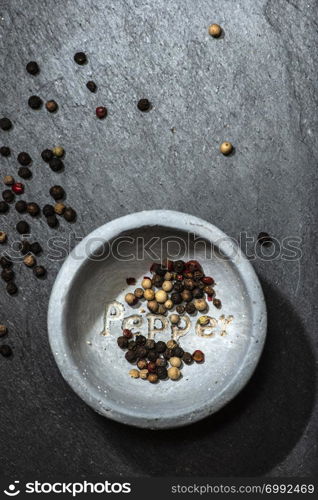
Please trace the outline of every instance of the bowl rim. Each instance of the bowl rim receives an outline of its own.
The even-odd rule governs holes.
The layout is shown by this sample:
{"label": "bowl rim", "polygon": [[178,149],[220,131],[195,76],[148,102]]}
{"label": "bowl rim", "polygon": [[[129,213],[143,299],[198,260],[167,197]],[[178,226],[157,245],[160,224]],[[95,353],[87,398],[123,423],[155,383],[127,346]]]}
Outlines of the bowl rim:
{"label": "bowl rim", "polygon": [[[79,242],[66,259],[63,264],[57,276],[51,292],[48,310],[48,335],[50,347],[58,367],[63,377],[77,395],[98,413],[109,418],[122,423],[144,428],[161,429],[179,427],[193,423],[214,413],[220,409],[238,394],[251,377],[259,361],[265,341],[267,326],[267,314],[265,301],[261,285],[253,267],[234,240],[212,224],[200,218],[186,213],[169,210],[152,210],[133,213],[110,221],[94,230]],[[108,241],[127,231],[140,229],[145,226],[159,226],[182,231],[192,232],[212,243],[218,242],[217,246],[229,259],[236,267],[246,288],[252,308],[252,329],[249,344],[241,365],[235,376],[231,379],[218,397],[218,401],[210,400],[196,410],[172,416],[162,417],[154,419],[130,412],[128,408],[124,411],[111,401],[107,401],[107,407],[100,404],[100,394],[97,389],[84,378],[74,360],[65,336],[65,313],[64,306],[67,301],[67,296],[74,279],[87,260],[88,256],[81,259],[73,257],[83,249],[91,238],[90,255],[101,245],[101,240]]]}

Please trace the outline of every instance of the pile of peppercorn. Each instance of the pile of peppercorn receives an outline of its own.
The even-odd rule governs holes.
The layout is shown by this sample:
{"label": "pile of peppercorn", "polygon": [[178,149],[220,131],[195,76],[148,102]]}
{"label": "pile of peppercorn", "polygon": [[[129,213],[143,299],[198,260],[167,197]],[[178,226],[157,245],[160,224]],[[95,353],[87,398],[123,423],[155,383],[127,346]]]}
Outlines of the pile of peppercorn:
{"label": "pile of peppercorn", "polygon": [[166,343],[162,341],[155,342],[153,339],[146,339],[146,337],[140,334],[136,335],[134,341],[132,331],[124,328],[122,336],[118,337],[117,341],[118,345],[121,349],[127,349],[125,356],[126,360],[131,363],[137,363],[138,369],[131,369],[128,374],[133,378],[139,378],[147,380],[152,383],[155,383],[159,380],[164,380],[168,378],[172,380],[178,380],[181,375],[182,363],[189,365],[194,362],[201,363],[204,361],[204,355],[202,351],[196,350],[192,355],[188,352],[185,352],[174,340],[170,340]]}
{"label": "pile of peppercorn", "polygon": [[202,312],[208,310],[208,305],[205,296],[209,302],[211,300],[216,308],[221,308],[221,301],[215,297],[215,292],[213,286],[216,284],[213,278],[205,275],[199,262],[195,260],[191,260],[187,262],[180,260],[176,261],[166,260],[163,264],[153,263],[150,269],[153,278],[145,276],[141,283],[141,288],[136,288],[134,293],[127,293],[124,300],[130,305],[136,305],[140,299],[146,299],[148,308],[151,312],[159,314],[164,314],[175,306],[177,314],[171,314],[170,319],[171,323],[176,324],[180,321],[180,314],[187,313],[193,315],[198,311]]}

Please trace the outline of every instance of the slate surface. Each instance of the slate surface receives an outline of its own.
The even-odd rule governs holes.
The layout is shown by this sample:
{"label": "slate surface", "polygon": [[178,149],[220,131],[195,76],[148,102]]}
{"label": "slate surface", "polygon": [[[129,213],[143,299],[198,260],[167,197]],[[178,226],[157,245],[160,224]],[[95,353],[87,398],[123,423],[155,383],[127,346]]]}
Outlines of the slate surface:
{"label": "slate surface", "polygon": [[[211,1],[117,0],[110,2],[95,0],[3,0],[0,7],[0,46],[1,54],[0,95],[1,115],[8,115],[15,124],[11,132],[0,131],[0,142],[13,148],[11,159],[0,158],[1,175],[17,171],[16,155],[27,150],[33,158],[33,179],[27,183],[24,199],[46,204],[50,185],[62,184],[67,192],[67,202],[78,211],[78,221],[72,227],[63,221],[58,230],[50,230],[42,217],[32,221],[32,236],[46,246],[49,237],[62,236],[73,246],[76,237],[84,236],[108,220],[140,209],[169,208],[195,214],[211,222],[236,239],[243,230],[253,237],[264,229],[280,240],[290,236],[301,237],[302,258],[289,262],[278,253],[273,261],[255,260],[254,264],[264,286],[269,312],[268,342],[257,372],[244,391],[220,413],[190,428],[154,433],[125,427],[98,416],[76,397],[62,379],[49,350],[46,327],[46,311],[50,290],[62,261],[48,259],[47,252],[39,260],[48,267],[48,279],[40,284],[22,264],[15,265],[19,295],[11,299],[0,284],[1,322],[8,324],[14,356],[11,360],[0,359],[0,461],[2,473],[62,474],[67,471],[78,476],[118,473],[122,475],[307,476],[317,470],[317,409],[316,396],[317,332],[315,320],[317,289],[314,222],[317,216],[317,53],[317,12],[315,0],[279,0]],[[58,143],[66,147],[65,172],[55,175],[40,159],[41,150]],[[27,98],[34,93],[46,99],[56,99],[60,107],[56,115],[28,109]],[[20,219],[12,206],[9,214],[1,217],[1,229],[9,232],[11,244],[18,237],[12,227]],[[216,41],[207,35],[207,25],[216,21],[224,27],[224,37]],[[237,151],[227,159],[217,152],[221,141],[231,140]],[[136,109],[136,100],[146,96],[154,103],[152,111],[144,115]],[[34,59],[42,66],[40,76],[32,77],[24,71],[27,61]],[[82,68],[72,61],[76,50],[85,50],[90,62]],[[94,117],[95,106],[105,104],[110,114],[103,123]],[[95,96],[86,89],[85,82],[93,78],[99,87]]]}

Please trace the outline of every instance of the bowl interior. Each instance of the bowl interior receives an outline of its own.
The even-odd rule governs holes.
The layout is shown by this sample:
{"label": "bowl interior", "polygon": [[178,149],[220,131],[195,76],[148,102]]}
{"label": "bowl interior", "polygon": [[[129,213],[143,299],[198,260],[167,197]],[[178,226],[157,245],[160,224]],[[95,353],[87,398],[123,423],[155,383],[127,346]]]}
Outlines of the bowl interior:
{"label": "bowl interior", "polygon": [[[214,404],[218,406],[227,387],[238,374],[250,343],[253,320],[252,307],[243,278],[231,260],[225,259],[220,252],[217,242],[213,245],[208,240],[198,239],[184,231],[159,226],[147,226],[120,234],[120,238],[107,243],[101,241],[97,251],[90,255],[91,242],[87,242],[85,253],[91,257],[84,260],[71,284],[64,307],[64,327],[68,349],[71,354],[72,360],[87,390],[96,392],[100,412],[105,413],[114,409],[122,414],[153,420],[164,418],[176,418]],[[205,363],[183,366],[182,378],[177,381],[162,381],[154,385],[144,380],[130,378],[128,372],[133,366],[126,361],[124,353],[117,345],[116,339],[121,334],[122,320],[116,319],[110,321],[110,335],[103,336],[106,305],[115,300],[124,305],[124,317],[136,314],[142,318],[142,324],[134,329],[148,336],[147,311],[146,303],[141,301],[138,306],[130,307],[124,301],[125,294],[139,286],[142,278],[150,275],[149,269],[152,262],[166,258],[174,259],[197,259],[203,267],[205,274],[214,278],[216,295],[222,302],[222,308],[218,311],[210,301],[208,314],[217,321],[217,326],[204,333],[210,336],[203,337],[196,334],[195,325],[200,313],[191,317],[191,327],[188,333],[180,339],[180,344],[185,351],[202,350],[205,354]],[[169,340],[172,336],[171,329],[167,328],[155,334],[155,340]],[[129,277],[135,277],[138,284],[128,286],[125,280]],[[86,255],[77,255],[81,259]]]}

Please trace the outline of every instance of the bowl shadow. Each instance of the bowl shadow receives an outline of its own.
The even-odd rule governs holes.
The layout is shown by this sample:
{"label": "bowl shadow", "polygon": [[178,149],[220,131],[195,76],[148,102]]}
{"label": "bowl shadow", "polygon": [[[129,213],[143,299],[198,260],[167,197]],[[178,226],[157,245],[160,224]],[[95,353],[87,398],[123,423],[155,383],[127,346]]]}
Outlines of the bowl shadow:
{"label": "bowl shadow", "polygon": [[262,283],[268,310],[268,327],[267,338],[261,359],[251,380],[235,399],[217,413],[191,426],[169,430],[153,431],[125,426],[94,414],[99,425],[106,431],[111,446],[127,457],[131,457],[130,468],[133,476],[191,476],[229,477],[238,476],[259,476],[267,473],[286,458],[300,438],[310,417],[313,408],[316,383],[314,370],[315,360],[303,326],[293,307],[283,295],[269,284]]}

